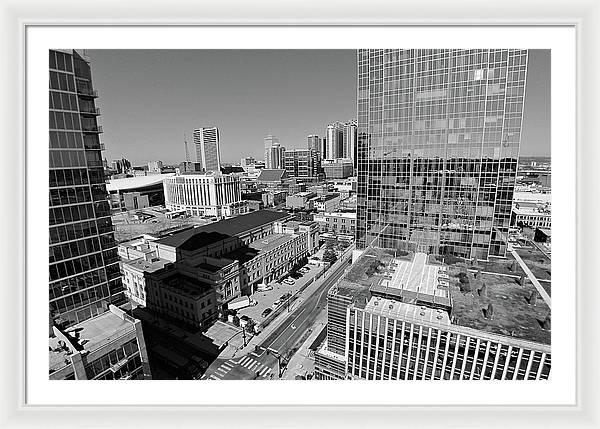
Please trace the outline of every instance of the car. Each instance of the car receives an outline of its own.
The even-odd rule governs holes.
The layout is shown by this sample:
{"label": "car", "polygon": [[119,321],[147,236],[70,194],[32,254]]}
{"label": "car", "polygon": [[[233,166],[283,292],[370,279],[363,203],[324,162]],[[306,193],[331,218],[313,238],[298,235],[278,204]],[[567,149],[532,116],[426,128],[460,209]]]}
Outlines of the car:
{"label": "car", "polygon": [[268,308],[264,310],[261,315],[263,317],[267,317],[273,310],[270,308]]}
{"label": "car", "polygon": [[300,273],[305,274],[309,272],[310,270],[308,268],[302,267],[304,268],[301,268],[297,271]]}
{"label": "car", "polygon": [[291,294],[289,292],[284,294],[278,299],[281,301],[283,301],[287,299]]}
{"label": "car", "polygon": [[294,280],[288,277],[289,278],[287,278],[282,282],[288,285],[293,285],[295,283]]}
{"label": "car", "polygon": [[278,307],[281,303],[281,301],[280,300],[276,300],[273,304],[273,308],[274,308]]}

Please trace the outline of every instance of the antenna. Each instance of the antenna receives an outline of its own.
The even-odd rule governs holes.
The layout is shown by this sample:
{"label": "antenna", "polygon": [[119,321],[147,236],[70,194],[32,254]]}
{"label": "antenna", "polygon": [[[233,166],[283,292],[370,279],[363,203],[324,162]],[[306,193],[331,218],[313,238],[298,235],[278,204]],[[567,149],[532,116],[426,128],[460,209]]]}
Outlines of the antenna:
{"label": "antenna", "polygon": [[187,141],[185,133],[184,134],[184,139],[185,151],[185,155],[186,165],[189,165],[190,161],[190,159],[189,154]]}

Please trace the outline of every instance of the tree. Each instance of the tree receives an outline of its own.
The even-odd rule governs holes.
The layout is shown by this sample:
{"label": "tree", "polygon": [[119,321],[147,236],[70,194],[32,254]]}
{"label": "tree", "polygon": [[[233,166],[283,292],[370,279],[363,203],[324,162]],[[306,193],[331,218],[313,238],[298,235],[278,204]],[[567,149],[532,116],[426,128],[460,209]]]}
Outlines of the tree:
{"label": "tree", "polygon": [[326,262],[333,264],[337,259],[337,257],[336,252],[329,248],[324,251],[322,260],[325,262]]}

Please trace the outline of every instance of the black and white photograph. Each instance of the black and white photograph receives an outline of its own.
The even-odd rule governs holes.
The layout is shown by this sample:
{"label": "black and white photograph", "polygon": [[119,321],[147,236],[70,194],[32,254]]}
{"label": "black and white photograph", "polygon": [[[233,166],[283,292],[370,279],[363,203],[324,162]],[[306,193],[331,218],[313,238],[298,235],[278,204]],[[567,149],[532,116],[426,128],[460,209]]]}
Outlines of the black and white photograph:
{"label": "black and white photograph", "polygon": [[327,380],[414,381],[449,380],[534,381],[544,384],[552,375],[552,233],[551,72],[551,50],[512,46],[484,49],[424,49],[49,49],[49,229],[48,376],[50,380],[190,380],[210,386],[225,380],[308,382]]}

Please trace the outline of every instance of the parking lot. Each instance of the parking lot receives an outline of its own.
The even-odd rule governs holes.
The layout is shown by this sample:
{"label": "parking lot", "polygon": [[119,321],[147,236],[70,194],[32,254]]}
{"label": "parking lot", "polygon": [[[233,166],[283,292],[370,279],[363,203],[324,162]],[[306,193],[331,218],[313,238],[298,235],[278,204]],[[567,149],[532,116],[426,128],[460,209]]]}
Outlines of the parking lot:
{"label": "parking lot", "polygon": [[[309,265],[304,266],[310,270],[299,278],[294,280],[294,284],[290,285],[278,282],[273,282],[268,285],[274,288],[268,291],[259,291],[251,295],[251,299],[257,301],[257,305],[248,307],[238,310],[238,314],[241,318],[242,314],[249,317],[259,324],[269,315],[263,315],[266,309],[275,310],[274,303],[279,300],[282,295],[288,293],[292,295],[319,273],[321,268],[313,265]],[[279,305],[285,306],[287,301],[283,299]],[[294,301],[291,305],[291,310],[298,303]]]}

